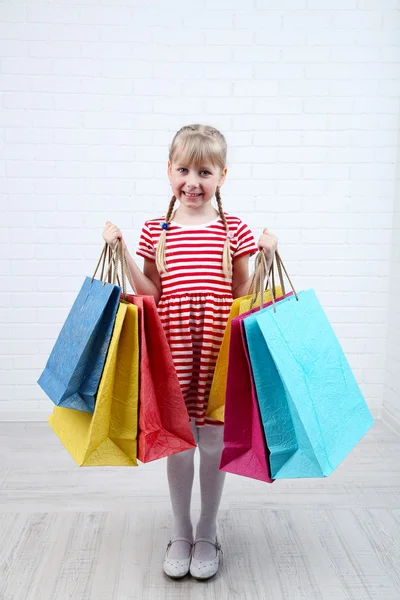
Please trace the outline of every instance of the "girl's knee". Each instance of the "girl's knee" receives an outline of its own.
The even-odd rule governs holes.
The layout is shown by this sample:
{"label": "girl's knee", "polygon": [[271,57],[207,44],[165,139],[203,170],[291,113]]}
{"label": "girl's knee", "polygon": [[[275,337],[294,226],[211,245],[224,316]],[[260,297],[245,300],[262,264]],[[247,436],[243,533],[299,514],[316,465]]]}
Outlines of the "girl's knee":
{"label": "girl's knee", "polygon": [[200,452],[208,454],[221,453],[223,446],[223,433],[224,427],[220,426],[215,426],[207,425],[199,429],[199,439],[198,443]]}

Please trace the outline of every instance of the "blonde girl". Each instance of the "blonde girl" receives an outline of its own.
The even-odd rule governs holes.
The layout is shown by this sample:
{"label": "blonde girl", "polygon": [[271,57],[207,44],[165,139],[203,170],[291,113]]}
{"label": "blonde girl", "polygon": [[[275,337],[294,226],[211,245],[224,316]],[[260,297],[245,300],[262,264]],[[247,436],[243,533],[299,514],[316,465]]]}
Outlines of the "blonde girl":
{"label": "blonde girl", "polygon": [[[112,246],[121,238],[138,294],[154,296],[167,337],[185,401],[192,429],[200,454],[201,513],[194,536],[191,515],[191,496],[194,477],[194,448],[167,458],[167,472],[174,522],[172,535],[164,559],[164,572],[171,578],[182,578],[189,572],[198,579],[208,579],[218,572],[221,549],[217,536],[217,517],[226,474],[218,469],[223,445],[223,424],[206,416],[207,403],[216,361],[233,298],[246,295],[250,283],[248,258],[259,249],[263,249],[270,265],[277,246],[277,238],[265,228],[257,245],[249,228],[241,219],[223,211],[220,191],[227,174],[227,146],[224,136],[214,127],[196,124],[183,127],[174,136],[169,152],[168,173],[173,195],[165,215],[148,221],[143,225],[137,254],[144,259],[143,273],[129,254],[120,229],[108,221],[102,237]],[[217,208],[211,203],[215,196]]]}

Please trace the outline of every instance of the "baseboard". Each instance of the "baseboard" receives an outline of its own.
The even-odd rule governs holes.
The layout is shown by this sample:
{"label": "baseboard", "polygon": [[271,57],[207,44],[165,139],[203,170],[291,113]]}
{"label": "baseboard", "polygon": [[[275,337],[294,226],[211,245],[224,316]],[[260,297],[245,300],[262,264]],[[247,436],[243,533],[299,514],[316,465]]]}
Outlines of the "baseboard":
{"label": "baseboard", "polygon": [[395,433],[400,435],[400,423],[399,419],[395,416],[384,406],[381,410],[381,420],[392,429]]}

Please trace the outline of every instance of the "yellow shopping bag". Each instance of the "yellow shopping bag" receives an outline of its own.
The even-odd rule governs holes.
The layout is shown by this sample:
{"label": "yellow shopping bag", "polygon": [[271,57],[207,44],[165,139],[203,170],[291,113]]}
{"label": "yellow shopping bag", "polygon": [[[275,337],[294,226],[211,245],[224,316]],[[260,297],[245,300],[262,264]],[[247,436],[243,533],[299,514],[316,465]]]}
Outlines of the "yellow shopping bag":
{"label": "yellow shopping bag", "polygon": [[[233,301],[230,313],[219,352],[215,369],[207,407],[206,416],[224,423],[224,417],[225,399],[228,368],[228,361],[230,340],[231,322],[234,318],[250,310],[252,301],[252,295],[242,297],[238,298]],[[265,291],[263,300],[265,304],[272,300],[271,290]],[[276,285],[275,292],[276,297],[282,296],[282,288]],[[260,306],[260,297],[258,296],[252,307],[254,308]]]}
{"label": "yellow shopping bag", "polygon": [[138,403],[139,361],[138,307],[121,300],[118,310],[110,344],[96,399],[94,413],[90,414],[67,408],[55,407],[53,413],[49,418],[50,425],[70,454],[80,466],[137,466],[137,448]]}

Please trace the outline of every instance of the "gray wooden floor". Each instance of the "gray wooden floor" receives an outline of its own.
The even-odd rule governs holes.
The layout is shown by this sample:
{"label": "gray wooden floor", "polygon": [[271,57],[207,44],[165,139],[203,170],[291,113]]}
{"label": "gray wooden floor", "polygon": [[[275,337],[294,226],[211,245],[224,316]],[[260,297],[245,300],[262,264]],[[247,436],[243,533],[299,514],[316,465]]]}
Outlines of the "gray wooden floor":
{"label": "gray wooden floor", "polygon": [[[225,556],[223,565],[216,579],[203,583],[187,578],[177,583],[163,576],[161,568],[165,546],[169,539],[171,522],[164,460],[134,468],[77,468],[46,423],[0,423],[0,600],[124,600],[237,599],[262,600],[400,600],[400,438],[379,421],[336,472],[327,479],[277,482],[271,486],[228,474],[220,516],[219,533]],[[194,517],[199,513],[198,491],[196,487],[194,498]]]}

